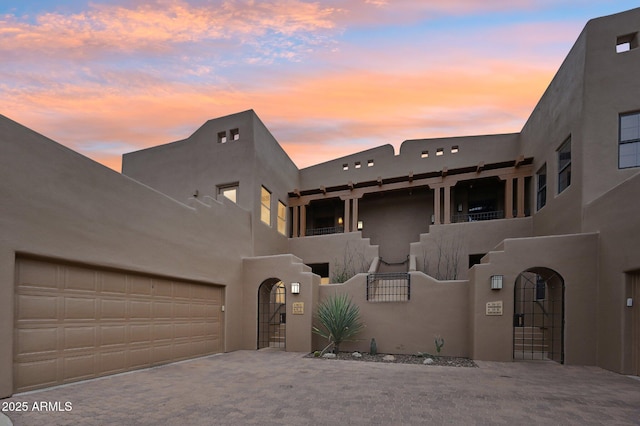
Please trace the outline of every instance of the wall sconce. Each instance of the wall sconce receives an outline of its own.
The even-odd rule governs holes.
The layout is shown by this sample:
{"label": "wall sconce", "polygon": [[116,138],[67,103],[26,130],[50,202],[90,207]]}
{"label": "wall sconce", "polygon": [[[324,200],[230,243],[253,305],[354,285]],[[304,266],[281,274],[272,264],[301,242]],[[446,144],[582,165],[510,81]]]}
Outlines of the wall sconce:
{"label": "wall sconce", "polygon": [[494,290],[499,290],[503,288],[503,275],[492,275],[491,278],[491,289]]}
{"label": "wall sconce", "polygon": [[298,282],[292,282],[291,285],[291,293],[294,294],[299,294],[300,292],[300,283]]}
{"label": "wall sconce", "polygon": [[357,223],[357,230],[361,231],[363,228],[363,221],[361,220],[360,219]]}
{"label": "wall sconce", "polygon": [[339,225],[343,225],[343,218],[341,217],[338,218],[338,223]]}

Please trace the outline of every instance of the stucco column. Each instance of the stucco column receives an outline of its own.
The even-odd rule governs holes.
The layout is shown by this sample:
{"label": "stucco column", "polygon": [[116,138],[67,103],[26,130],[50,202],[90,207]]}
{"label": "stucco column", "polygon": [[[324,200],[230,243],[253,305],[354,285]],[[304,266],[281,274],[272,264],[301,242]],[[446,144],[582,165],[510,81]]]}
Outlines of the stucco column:
{"label": "stucco column", "polygon": [[525,180],[524,176],[517,177],[517,217],[525,217],[525,213],[524,209],[525,203]]}
{"label": "stucco column", "polygon": [[295,238],[299,237],[299,218],[300,206],[294,206],[293,209],[293,219],[292,217],[293,222],[292,226],[293,230],[293,237]]}
{"label": "stucco column", "polygon": [[345,204],[344,211],[344,218],[343,222],[344,226],[344,232],[347,233],[351,231],[350,223],[351,223],[350,203],[350,199],[348,198],[343,200]]}
{"label": "stucco column", "polygon": [[434,193],[434,224],[438,225],[442,222],[440,220],[441,212],[441,207],[440,209],[441,202],[441,198],[440,193],[441,187],[437,186],[439,187],[433,187]]}
{"label": "stucco column", "polygon": [[300,215],[299,213],[300,219],[300,237],[304,237],[306,234],[306,205],[301,205],[300,208]]}
{"label": "stucco column", "polygon": [[444,219],[443,223],[446,224],[450,224],[451,222],[451,186],[444,186]]}
{"label": "stucco column", "polygon": [[354,198],[353,200],[352,215],[352,223],[351,228],[354,232],[358,230],[357,224],[358,226],[358,198]]}
{"label": "stucco column", "polygon": [[505,218],[513,218],[513,180],[510,176],[505,179]]}

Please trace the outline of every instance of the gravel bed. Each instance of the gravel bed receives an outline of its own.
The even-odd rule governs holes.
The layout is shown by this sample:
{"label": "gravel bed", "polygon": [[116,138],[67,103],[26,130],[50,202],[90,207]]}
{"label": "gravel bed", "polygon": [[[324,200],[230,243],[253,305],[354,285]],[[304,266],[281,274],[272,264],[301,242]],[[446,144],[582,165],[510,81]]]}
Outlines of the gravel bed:
{"label": "gravel bed", "polygon": [[[390,363],[413,364],[423,364],[426,357],[415,355],[392,354],[395,359],[394,361],[387,361],[382,359],[388,354],[383,354],[371,355],[367,353],[360,353],[362,357],[354,357],[352,352],[339,352],[336,358],[329,358],[315,357],[313,353],[308,354],[306,357],[311,358],[316,358],[323,361],[331,361],[335,359],[362,362],[377,362]],[[434,363],[428,364],[435,366],[464,367],[478,367],[472,360],[467,358],[429,355],[428,357],[432,359]]]}

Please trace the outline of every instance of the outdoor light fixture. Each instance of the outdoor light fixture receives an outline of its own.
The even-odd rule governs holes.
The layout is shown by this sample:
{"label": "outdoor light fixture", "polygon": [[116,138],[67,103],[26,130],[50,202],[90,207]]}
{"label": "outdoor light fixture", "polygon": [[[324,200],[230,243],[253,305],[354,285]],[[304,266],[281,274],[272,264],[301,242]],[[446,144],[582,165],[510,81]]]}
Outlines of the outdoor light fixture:
{"label": "outdoor light fixture", "polygon": [[299,294],[300,292],[300,283],[298,282],[292,282],[291,285],[291,290],[292,294]]}
{"label": "outdoor light fixture", "polygon": [[492,275],[491,278],[491,289],[494,290],[499,290],[503,288],[503,275]]}
{"label": "outdoor light fixture", "polygon": [[360,219],[357,223],[357,230],[363,230],[363,221],[361,220]]}
{"label": "outdoor light fixture", "polygon": [[343,218],[341,217],[338,218],[338,223],[339,225],[343,225]]}

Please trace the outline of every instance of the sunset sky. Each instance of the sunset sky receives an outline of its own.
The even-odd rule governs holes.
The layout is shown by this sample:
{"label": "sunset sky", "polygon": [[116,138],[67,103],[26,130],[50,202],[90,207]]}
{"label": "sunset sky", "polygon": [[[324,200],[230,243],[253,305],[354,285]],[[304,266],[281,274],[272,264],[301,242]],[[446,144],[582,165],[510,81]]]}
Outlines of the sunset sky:
{"label": "sunset sky", "polygon": [[638,0],[374,0],[314,1],[288,0],[244,1],[228,0],[3,0],[0,5],[0,113],[119,172],[123,153],[188,137],[206,120],[253,108],[299,168],[387,143],[398,147],[403,140],[410,139],[519,131],[588,20],[638,7]]}

